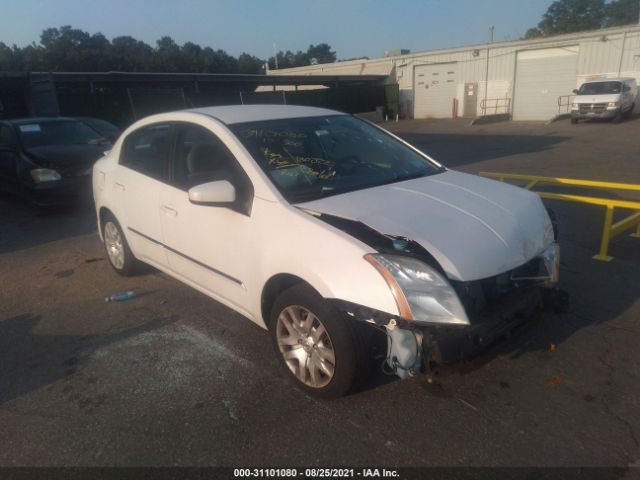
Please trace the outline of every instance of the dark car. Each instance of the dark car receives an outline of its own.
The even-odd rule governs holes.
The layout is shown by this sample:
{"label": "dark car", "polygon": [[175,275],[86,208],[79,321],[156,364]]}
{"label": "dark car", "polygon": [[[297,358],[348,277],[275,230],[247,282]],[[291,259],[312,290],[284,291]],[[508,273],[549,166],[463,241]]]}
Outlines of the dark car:
{"label": "dark car", "polygon": [[100,133],[85,123],[74,118],[52,117],[50,118],[29,118],[0,121],[0,189],[18,194],[29,199],[39,206],[52,206],[68,204],[74,199],[90,196],[91,186],[91,172],[94,162],[104,155],[105,150],[109,150],[112,144]]}
{"label": "dark car", "polygon": [[112,143],[116,143],[115,142],[122,132],[120,128],[113,124],[105,120],[97,118],[91,117],[73,117],[87,124],[107,139]]}

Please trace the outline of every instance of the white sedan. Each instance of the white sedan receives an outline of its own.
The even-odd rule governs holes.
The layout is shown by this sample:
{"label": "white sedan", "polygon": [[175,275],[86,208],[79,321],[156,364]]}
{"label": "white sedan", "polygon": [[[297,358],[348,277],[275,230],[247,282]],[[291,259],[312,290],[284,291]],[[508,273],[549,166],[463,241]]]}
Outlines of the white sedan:
{"label": "white sedan", "polygon": [[259,105],[214,107],[154,115],[136,122],[122,134],[110,152],[93,166],[93,187],[99,230],[113,269],[126,276],[135,272],[138,262],[147,263],[219,301],[268,330],[284,369],[302,389],[325,398],[343,395],[361,381],[375,338],[386,339],[386,366],[403,379],[435,364],[457,361],[474,355],[539,311],[542,288],[557,281],[559,254],[550,218],[536,193],[449,169],[383,129],[355,117],[328,109],[294,106]]}

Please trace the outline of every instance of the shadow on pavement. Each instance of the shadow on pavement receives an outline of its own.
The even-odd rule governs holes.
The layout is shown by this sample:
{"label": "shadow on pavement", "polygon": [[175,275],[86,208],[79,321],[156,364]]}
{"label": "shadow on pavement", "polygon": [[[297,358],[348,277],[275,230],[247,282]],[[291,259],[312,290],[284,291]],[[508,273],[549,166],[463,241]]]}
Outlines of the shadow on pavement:
{"label": "shadow on pavement", "polygon": [[59,335],[40,335],[32,332],[40,320],[40,315],[24,314],[0,321],[0,405],[72,375],[91,359],[91,355],[99,349],[137,335],[164,327],[178,320],[178,315],[156,318],[144,324],[106,335],[69,336]]}
{"label": "shadow on pavement", "polygon": [[557,144],[571,139],[567,136],[551,135],[497,135],[425,133],[403,133],[399,135],[405,140],[448,167],[454,168],[483,161],[512,155],[533,153],[550,149]]}
{"label": "shadow on pavement", "polygon": [[46,209],[36,207],[26,202],[22,199],[8,194],[0,193],[0,254],[30,248],[43,244],[97,231],[93,203],[88,204],[72,205],[64,208]]}

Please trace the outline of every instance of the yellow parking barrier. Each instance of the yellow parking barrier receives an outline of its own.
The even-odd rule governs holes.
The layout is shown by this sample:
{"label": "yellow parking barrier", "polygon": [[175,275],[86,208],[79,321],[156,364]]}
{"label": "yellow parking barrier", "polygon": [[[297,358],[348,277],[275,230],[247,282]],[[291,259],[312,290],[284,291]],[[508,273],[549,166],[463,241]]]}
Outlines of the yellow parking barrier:
{"label": "yellow parking barrier", "polygon": [[[569,194],[561,194],[532,190],[534,186],[543,183],[556,184],[613,190],[623,190],[640,192],[640,185],[620,183],[550,177],[492,172],[479,172],[480,176],[497,179],[501,181],[510,180],[527,182],[524,188],[535,192],[543,198],[583,203],[602,206],[606,207],[599,253],[593,256],[594,260],[609,261],[613,258],[607,254],[610,241],[624,232],[635,227],[636,231],[630,235],[636,238],[640,238],[640,202],[624,200],[617,200]],[[614,223],[614,212],[616,208],[635,210],[636,212]]]}

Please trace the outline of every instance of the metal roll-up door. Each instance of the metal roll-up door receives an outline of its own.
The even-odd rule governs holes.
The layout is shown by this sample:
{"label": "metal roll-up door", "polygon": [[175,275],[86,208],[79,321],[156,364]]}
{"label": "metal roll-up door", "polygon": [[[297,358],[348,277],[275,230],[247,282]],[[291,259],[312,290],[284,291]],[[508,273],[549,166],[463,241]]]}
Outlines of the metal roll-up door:
{"label": "metal roll-up door", "polygon": [[513,106],[513,120],[549,120],[558,113],[558,96],[571,94],[576,85],[578,47],[552,48],[518,52],[517,57],[514,101]]}
{"label": "metal roll-up door", "polygon": [[456,96],[457,88],[457,66],[454,62],[449,64],[422,65],[414,67],[414,118],[451,118],[453,101]]}

